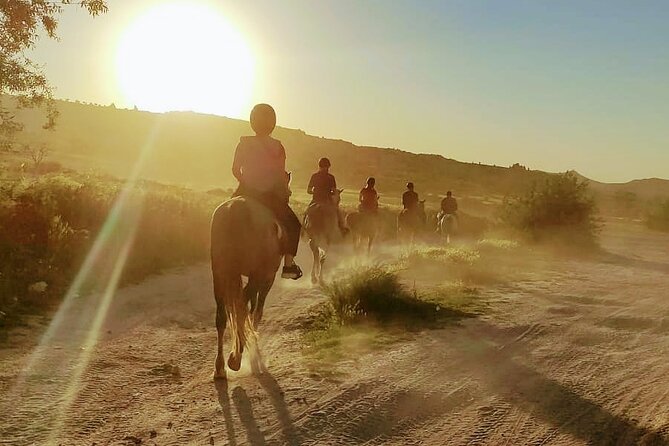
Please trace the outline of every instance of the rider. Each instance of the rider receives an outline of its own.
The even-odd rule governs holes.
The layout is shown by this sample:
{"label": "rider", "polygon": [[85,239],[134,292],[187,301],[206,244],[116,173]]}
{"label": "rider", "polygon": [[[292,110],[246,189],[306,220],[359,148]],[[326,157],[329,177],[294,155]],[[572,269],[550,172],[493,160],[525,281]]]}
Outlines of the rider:
{"label": "rider", "polygon": [[[307,193],[312,195],[312,200],[309,206],[314,204],[333,205],[332,197],[336,190],[336,181],[334,176],[328,172],[331,165],[330,159],[324,157],[319,160],[318,164],[319,170],[311,176],[307,189]],[[338,221],[338,225],[343,234],[346,232],[345,226],[340,212],[337,212]]]}
{"label": "rider", "polygon": [[359,196],[360,205],[359,206],[359,210],[362,212],[367,212],[376,213],[378,210],[378,195],[375,189],[375,178],[369,177],[366,182],[365,187],[360,191]]}
{"label": "rider", "polygon": [[332,162],[327,158],[324,157],[319,160],[318,164],[319,170],[311,176],[307,189],[307,193],[313,196],[312,199],[312,203],[327,204],[331,202],[331,198],[336,189],[336,181],[334,176],[328,172]]}
{"label": "rider", "polygon": [[418,194],[414,190],[414,186],[413,182],[408,182],[406,186],[407,190],[403,193],[402,198],[402,202],[404,210],[408,211],[415,211],[419,202]]}
{"label": "rider", "polygon": [[457,200],[452,196],[452,192],[448,191],[446,196],[441,202],[441,210],[438,216],[439,222],[446,215],[453,215],[458,220],[457,212],[458,208]]}
{"label": "rider", "polygon": [[241,137],[235,152],[232,170],[233,175],[239,181],[239,185],[233,196],[246,196],[255,198],[269,209],[284,228],[286,232],[286,237],[282,244],[282,253],[284,257],[284,266],[280,277],[298,280],[302,275],[301,269],[294,261],[298,248],[301,226],[299,219],[289,206],[289,197],[290,193],[285,182],[285,172],[286,154],[282,143],[270,136],[276,125],[276,115],[274,110],[269,104],[258,104],[252,109],[250,117],[250,124],[256,135]]}

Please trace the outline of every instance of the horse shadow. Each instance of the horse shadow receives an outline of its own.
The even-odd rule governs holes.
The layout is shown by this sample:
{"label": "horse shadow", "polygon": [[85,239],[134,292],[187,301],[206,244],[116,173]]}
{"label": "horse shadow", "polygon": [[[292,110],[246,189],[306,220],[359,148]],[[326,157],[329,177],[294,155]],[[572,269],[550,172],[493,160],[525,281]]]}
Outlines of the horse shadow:
{"label": "horse shadow", "polygon": [[284,399],[284,392],[276,379],[264,368],[256,377],[258,382],[269,398],[277,417],[280,433],[272,434],[266,437],[259,425],[254,414],[252,400],[243,387],[238,386],[233,389],[230,396],[227,380],[217,380],[214,385],[218,395],[218,400],[223,413],[228,442],[231,446],[236,446],[237,442],[231,405],[235,406],[239,419],[245,430],[248,443],[254,446],[259,446],[269,444],[278,444],[299,445],[301,441],[297,430],[294,425],[287,405]]}
{"label": "horse shadow", "polygon": [[232,416],[230,400],[228,390],[228,380],[214,380],[215,388],[217,392],[219,404],[223,413],[227,436],[230,446],[237,446],[236,435]]}

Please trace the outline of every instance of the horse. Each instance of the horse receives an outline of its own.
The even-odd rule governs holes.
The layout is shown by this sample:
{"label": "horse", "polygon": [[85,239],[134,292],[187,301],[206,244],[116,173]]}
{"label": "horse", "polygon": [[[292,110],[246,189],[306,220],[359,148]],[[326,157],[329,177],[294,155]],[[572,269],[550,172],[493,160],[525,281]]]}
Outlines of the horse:
{"label": "horse", "polygon": [[315,203],[311,205],[306,209],[303,227],[309,238],[309,246],[313,255],[313,263],[311,273],[311,280],[313,284],[323,283],[323,267],[329,246],[333,241],[341,235],[339,224],[339,206],[343,189],[337,189],[332,196],[332,204],[323,204]]}
{"label": "horse", "polygon": [[442,217],[437,216],[437,228],[443,240],[449,245],[451,241],[451,235],[453,235],[455,230],[457,226],[457,223],[455,214],[445,214],[441,216]]}
{"label": "horse", "polygon": [[[258,326],[262,318],[265,300],[272,286],[282,258],[282,228],[270,210],[253,198],[239,196],[222,203],[214,212],[211,224],[211,262],[216,310],[216,325],[218,336],[218,344],[214,375],[214,379],[226,379],[223,352],[223,343],[226,324],[230,324],[232,347],[227,363],[230,370],[239,371],[243,352],[248,340],[256,337]],[[286,174],[286,187],[289,193],[290,174]],[[242,286],[242,276],[249,278],[245,287]]]}
{"label": "horse", "polygon": [[401,211],[397,218],[397,232],[400,240],[407,241],[411,244],[413,244],[416,235],[424,229],[427,218],[425,211],[425,201],[421,199],[415,209],[405,209]]}
{"label": "horse", "polygon": [[357,252],[365,239],[367,240],[367,254],[369,254],[378,231],[378,216],[376,213],[367,211],[357,211],[347,215],[346,220],[346,224],[349,229],[353,240],[354,248]]}

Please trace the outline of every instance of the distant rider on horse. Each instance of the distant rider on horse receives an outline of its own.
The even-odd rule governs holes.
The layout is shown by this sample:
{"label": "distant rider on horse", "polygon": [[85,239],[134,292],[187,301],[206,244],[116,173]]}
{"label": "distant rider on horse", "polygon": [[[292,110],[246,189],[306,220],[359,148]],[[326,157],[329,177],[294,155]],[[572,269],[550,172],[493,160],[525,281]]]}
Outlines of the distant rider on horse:
{"label": "distant rider on horse", "polygon": [[[307,189],[307,193],[312,195],[312,200],[309,206],[317,205],[334,206],[332,198],[337,190],[336,179],[329,171],[331,163],[328,158],[324,157],[319,160],[318,164],[319,170],[311,176]],[[341,214],[337,208],[338,226],[344,235],[346,229]]]}
{"label": "distant rider on horse", "polygon": [[437,216],[438,224],[440,223],[443,218],[447,215],[452,215],[457,222],[459,220],[457,214],[458,207],[457,200],[452,196],[452,192],[448,191],[446,196],[441,202],[441,209]]}
{"label": "distant rider on horse", "polygon": [[418,194],[414,190],[414,186],[413,182],[408,182],[406,186],[407,190],[403,193],[402,198],[402,204],[405,211],[409,212],[413,212],[417,211],[418,204],[419,202],[419,198]]}
{"label": "distant rider on horse", "polygon": [[359,196],[359,211],[363,213],[374,213],[374,214],[378,212],[378,195],[375,189],[375,178],[369,177],[366,182],[365,187],[360,191]]}
{"label": "distant rider on horse", "polygon": [[250,117],[250,124],[256,135],[241,137],[235,152],[232,170],[233,175],[239,181],[239,185],[233,196],[241,196],[253,198],[263,204],[271,211],[282,226],[286,233],[282,242],[282,249],[284,256],[284,265],[281,278],[298,279],[303,275],[300,268],[294,261],[298,248],[301,226],[299,219],[289,206],[289,190],[286,184],[286,154],[282,143],[270,136],[276,125],[276,115],[274,110],[269,104],[258,104],[252,109]]}

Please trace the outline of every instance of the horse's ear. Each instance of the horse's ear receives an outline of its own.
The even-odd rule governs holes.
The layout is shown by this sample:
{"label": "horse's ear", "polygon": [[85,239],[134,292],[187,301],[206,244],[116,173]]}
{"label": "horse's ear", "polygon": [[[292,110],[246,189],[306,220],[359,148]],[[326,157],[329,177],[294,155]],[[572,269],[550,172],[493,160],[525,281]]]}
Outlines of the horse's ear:
{"label": "horse's ear", "polygon": [[339,194],[343,193],[344,189],[343,188],[341,189],[337,189],[337,190]]}
{"label": "horse's ear", "polygon": [[420,200],[420,203],[423,204],[425,203],[425,200]]}

